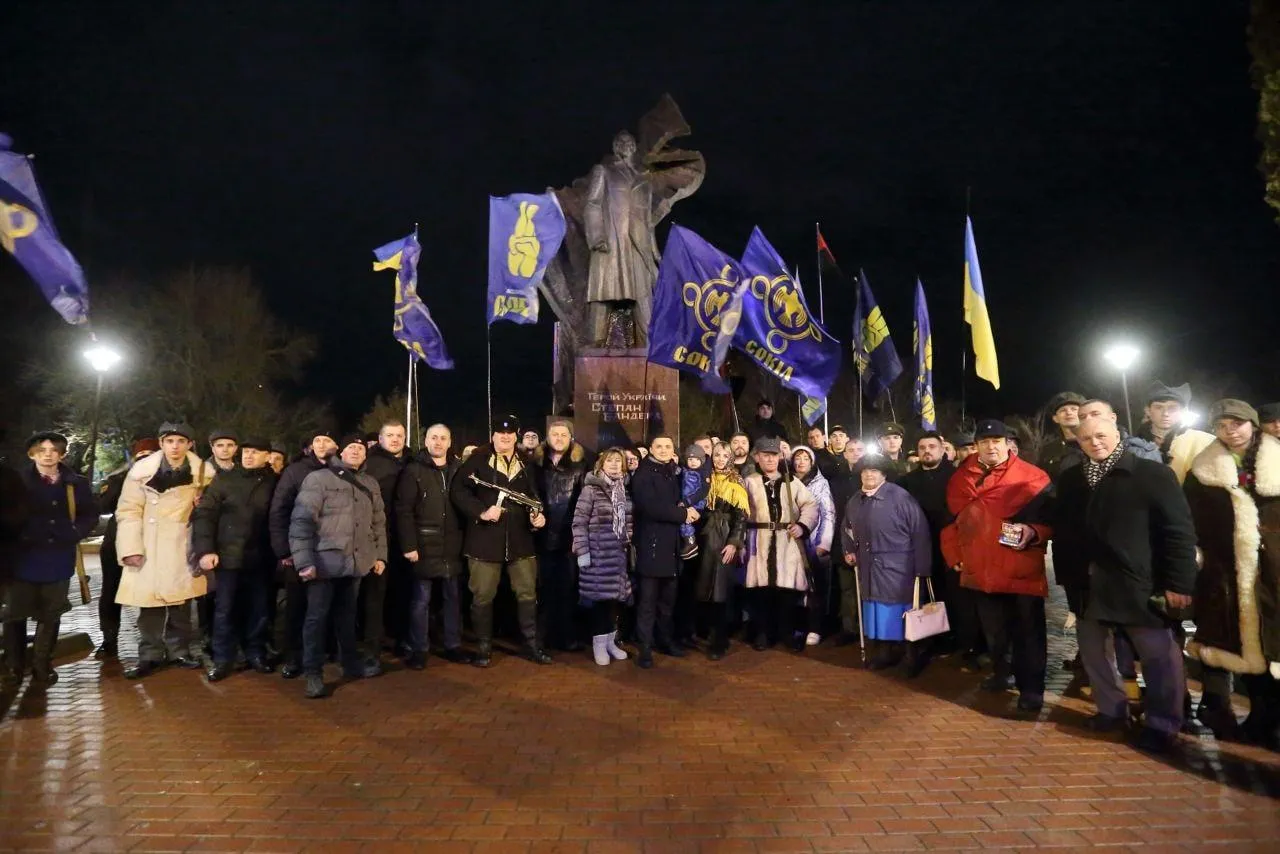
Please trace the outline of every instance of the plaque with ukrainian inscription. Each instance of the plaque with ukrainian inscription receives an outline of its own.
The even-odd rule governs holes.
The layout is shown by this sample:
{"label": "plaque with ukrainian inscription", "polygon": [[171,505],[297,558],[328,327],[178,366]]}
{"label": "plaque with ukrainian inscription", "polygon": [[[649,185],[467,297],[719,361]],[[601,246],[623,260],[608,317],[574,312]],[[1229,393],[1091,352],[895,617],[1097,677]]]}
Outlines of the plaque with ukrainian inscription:
{"label": "plaque with ukrainian inscription", "polygon": [[588,349],[580,352],[576,360],[574,408],[575,436],[587,447],[599,450],[614,446],[634,446],[647,443],[654,436],[664,434],[674,436],[679,447],[679,375],[676,370],[647,362],[645,350]]}

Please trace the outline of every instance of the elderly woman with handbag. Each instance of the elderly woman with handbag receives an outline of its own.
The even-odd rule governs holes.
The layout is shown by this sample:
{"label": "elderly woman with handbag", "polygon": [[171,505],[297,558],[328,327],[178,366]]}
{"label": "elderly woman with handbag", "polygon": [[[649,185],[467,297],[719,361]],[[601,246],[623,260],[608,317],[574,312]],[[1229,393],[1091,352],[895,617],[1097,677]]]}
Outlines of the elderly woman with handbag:
{"label": "elderly woman with handbag", "polygon": [[598,457],[593,471],[585,476],[582,490],[575,507],[572,523],[573,550],[579,565],[578,587],[580,601],[589,612],[592,635],[592,651],[596,665],[607,666],[612,659],[625,660],[629,655],[617,645],[616,619],[619,604],[632,602],[632,592],[629,574],[629,553],[633,530],[632,504],[626,488],[626,457],[620,448],[609,448]]}
{"label": "elderly woman with handbag", "polygon": [[920,580],[930,578],[932,571],[932,551],[928,523],[918,503],[902,488],[886,480],[893,462],[882,456],[867,456],[856,466],[861,488],[848,503],[841,532],[844,561],[855,569],[864,637],[876,643],[869,665],[873,670],[894,667],[907,656],[909,677],[917,676],[928,662],[919,645],[907,643],[904,620],[913,603],[918,603]]}

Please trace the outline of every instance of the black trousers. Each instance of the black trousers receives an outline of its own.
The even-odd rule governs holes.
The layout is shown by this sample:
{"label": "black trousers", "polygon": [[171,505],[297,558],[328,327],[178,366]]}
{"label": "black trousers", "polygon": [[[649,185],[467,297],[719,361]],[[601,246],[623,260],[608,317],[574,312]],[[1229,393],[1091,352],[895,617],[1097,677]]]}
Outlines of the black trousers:
{"label": "black trousers", "polygon": [[681,640],[692,640],[697,633],[697,620],[698,614],[696,594],[697,578],[701,556],[683,562],[681,571],[677,581],[677,595],[674,614],[675,636]]}
{"label": "black trousers", "polygon": [[831,578],[831,555],[813,557],[809,563],[814,587],[806,593],[807,624],[809,632],[821,635],[826,633],[828,602]]}
{"label": "black trousers", "polygon": [[359,602],[357,611],[360,621],[359,647],[361,655],[367,658],[377,659],[380,655],[384,629],[383,620],[387,589],[387,572],[380,575],[370,572],[360,580],[358,596]]}
{"label": "black trousers", "polygon": [[728,601],[722,602],[707,601],[698,603],[704,621],[708,631],[708,644],[711,649],[723,652],[728,646],[728,636],[732,613],[732,603]]}
{"label": "black trousers", "polygon": [[539,634],[545,644],[563,649],[579,638],[577,580],[577,564],[574,555],[569,552],[545,552],[538,555],[538,598]]}
{"label": "black trousers", "polygon": [[589,629],[593,637],[612,634],[616,628],[616,615],[619,603],[615,600],[605,600],[592,603],[588,613]]}
{"label": "black trousers", "polygon": [[98,613],[104,643],[113,644],[117,642],[121,623],[122,606],[115,601],[122,576],[122,568],[119,562],[114,539],[109,544],[105,542],[100,552],[100,560],[103,576],[98,601]]}
{"label": "black trousers", "polygon": [[960,582],[961,573],[949,569],[946,578],[946,584],[941,593],[947,608],[949,622],[957,650],[961,653],[981,652],[987,645],[978,611],[978,600],[984,594],[962,586]]}
{"label": "black trousers", "polygon": [[678,578],[674,576],[670,577],[659,577],[640,576],[636,632],[638,641],[642,647],[654,647],[656,625],[656,637],[665,645],[673,644],[674,639],[673,618],[678,589]]}
{"label": "black trousers", "polygon": [[307,611],[308,594],[304,582],[299,580],[295,570],[290,568],[286,570],[285,590],[286,592],[284,645],[281,651],[285,662],[301,666],[303,657],[303,634]]}
{"label": "black trousers", "polygon": [[1011,649],[1013,675],[1020,694],[1031,697],[1042,697],[1045,689],[1047,650],[1045,600],[1038,596],[979,592],[977,600],[979,617],[993,663],[996,678],[1009,677],[1009,654]]}
{"label": "black trousers", "polygon": [[750,613],[757,637],[764,635],[772,638],[774,642],[790,643],[793,637],[796,611],[803,593],[787,588],[773,586],[755,588],[750,591]]}

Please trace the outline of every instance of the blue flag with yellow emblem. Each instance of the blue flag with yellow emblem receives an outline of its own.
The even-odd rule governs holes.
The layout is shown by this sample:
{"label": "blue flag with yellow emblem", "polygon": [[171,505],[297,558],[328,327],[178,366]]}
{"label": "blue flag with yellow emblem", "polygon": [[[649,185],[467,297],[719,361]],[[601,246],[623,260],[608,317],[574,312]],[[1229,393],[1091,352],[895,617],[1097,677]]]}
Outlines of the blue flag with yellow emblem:
{"label": "blue flag with yellow emblem", "polygon": [[674,225],[671,229],[660,263],[649,330],[648,362],[685,371],[699,377],[705,390],[715,393],[726,393],[730,389],[719,374],[739,323],[747,280],[738,262],[689,229]]}
{"label": "blue flag with yellow emblem", "polygon": [[855,363],[862,380],[864,395],[871,401],[877,400],[903,372],[903,366],[892,341],[888,325],[872,292],[865,272],[859,270],[859,290],[853,326],[853,351]]}
{"label": "blue flag with yellow emblem", "polygon": [[537,323],[539,307],[537,289],[548,264],[558,251],[565,234],[565,218],[553,191],[542,194],[519,193],[503,197],[490,196],[488,301],[487,310],[488,323],[505,320],[521,324]]}
{"label": "blue flag with yellow emblem", "polygon": [[0,245],[14,257],[35,281],[51,305],[66,322],[75,325],[87,323],[89,306],[88,287],[82,268],[60,239],[45,205],[28,158],[10,149],[11,139],[0,133]]}
{"label": "blue flag with yellow emblem", "polygon": [[421,250],[416,232],[374,250],[375,260],[372,268],[376,271],[390,269],[397,270],[394,306],[393,336],[418,359],[426,362],[429,367],[439,370],[453,369],[454,364],[448,353],[441,333],[427,308],[417,294],[417,268]]}
{"label": "blue flag with yellow emblem", "polygon": [[814,424],[825,411],[825,402],[840,370],[840,343],[826,332],[809,312],[799,284],[788,271],[784,261],[757,226],[753,231],[742,258],[742,269],[750,279],[744,292],[742,316],[733,345],[752,358],[762,369],[778,378],[784,386],[802,397],[801,409],[807,423]]}
{"label": "blue flag with yellow emblem", "polygon": [[915,364],[916,374],[914,392],[914,401],[915,411],[920,415],[922,428],[927,431],[937,431],[936,412],[932,386],[933,374],[933,352],[930,321],[922,283],[918,277],[915,296],[913,340],[915,355]]}

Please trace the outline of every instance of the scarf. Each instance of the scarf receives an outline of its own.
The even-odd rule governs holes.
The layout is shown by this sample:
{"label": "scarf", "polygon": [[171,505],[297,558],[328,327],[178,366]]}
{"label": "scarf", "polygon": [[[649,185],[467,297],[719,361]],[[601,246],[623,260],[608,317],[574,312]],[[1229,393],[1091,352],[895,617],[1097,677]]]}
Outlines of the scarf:
{"label": "scarf", "polygon": [[1101,481],[1124,453],[1123,444],[1118,444],[1115,450],[1106,458],[1100,461],[1095,461],[1088,458],[1085,463],[1085,473],[1089,489],[1095,489]]}
{"label": "scarf", "polygon": [[619,542],[624,544],[628,543],[627,534],[627,514],[626,477],[611,478],[602,473],[601,477],[609,487],[609,496],[612,509],[612,529]]}
{"label": "scarf", "polygon": [[718,504],[723,503],[736,508],[745,513],[749,506],[746,490],[742,480],[737,471],[731,468],[725,471],[713,471],[708,496],[708,509],[714,509]]}

